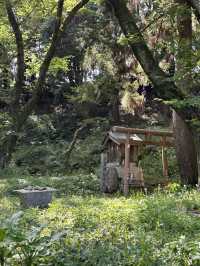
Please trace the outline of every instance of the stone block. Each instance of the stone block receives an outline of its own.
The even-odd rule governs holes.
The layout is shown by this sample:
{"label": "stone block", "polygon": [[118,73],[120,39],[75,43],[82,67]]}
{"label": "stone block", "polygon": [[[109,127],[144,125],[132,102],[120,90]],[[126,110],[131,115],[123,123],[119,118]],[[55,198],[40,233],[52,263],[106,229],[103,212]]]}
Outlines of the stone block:
{"label": "stone block", "polygon": [[35,207],[44,208],[48,207],[49,204],[52,200],[52,195],[55,190],[56,192],[56,189],[48,187],[27,187],[23,189],[15,190],[15,192],[19,195],[21,202],[22,206],[28,208]]}

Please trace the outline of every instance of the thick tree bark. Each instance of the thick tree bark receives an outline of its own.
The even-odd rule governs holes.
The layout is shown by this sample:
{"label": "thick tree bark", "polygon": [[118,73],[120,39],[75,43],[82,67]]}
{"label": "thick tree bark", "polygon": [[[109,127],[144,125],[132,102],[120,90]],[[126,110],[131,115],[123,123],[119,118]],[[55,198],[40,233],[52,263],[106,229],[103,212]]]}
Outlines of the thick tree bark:
{"label": "thick tree bark", "polygon": [[178,112],[173,111],[173,122],[175,137],[176,152],[180,171],[181,179],[182,184],[189,185],[194,185],[198,184],[198,173],[197,158],[197,154],[194,141],[194,137],[191,132],[191,131],[188,127],[188,126],[184,121],[177,113]]}
{"label": "thick tree bark", "polygon": [[119,94],[117,94],[113,96],[112,103],[112,117],[113,123],[117,125],[118,123],[119,125],[120,119],[120,111],[119,109],[120,105],[119,98]]}
{"label": "thick tree bark", "polygon": [[[191,60],[192,56],[192,16],[190,7],[185,0],[178,0],[174,1],[178,4],[177,21],[177,26],[179,37],[177,59],[177,69],[178,79],[177,83],[178,87],[182,90],[183,94],[190,94],[192,87],[192,79],[191,74],[192,64]],[[176,152],[179,167],[180,171],[181,179],[182,184],[190,185],[188,184],[194,185],[198,183],[198,170],[197,153],[196,149],[195,140],[191,130],[180,115],[174,110],[173,113],[173,124],[175,136]]]}
{"label": "thick tree bark", "polygon": [[[138,28],[134,17],[128,9],[124,0],[107,0],[109,4],[113,7],[114,12],[118,20],[123,32],[129,43],[135,56],[140,63],[143,69],[158,91],[160,91],[160,98],[163,99],[177,98],[178,97],[182,98],[184,94],[177,87],[172,79],[171,79],[159,68],[158,64],[154,58],[152,53],[148,47],[141,33]],[[189,182],[193,184],[197,183],[198,174],[196,170],[197,168],[197,159],[194,147],[194,143],[191,144],[191,142],[193,139],[191,133],[186,124],[180,117],[180,111],[179,114],[174,114],[175,130],[176,138],[178,142],[177,145],[177,152],[178,156],[179,164],[181,168],[181,175],[182,183]],[[188,140],[191,145],[190,148],[190,152],[187,153],[187,149],[184,141]],[[188,167],[186,172],[187,163],[188,163]],[[182,131],[180,130],[182,125]],[[180,135],[181,131],[183,135]],[[183,158],[183,153],[185,155]],[[181,163],[182,159],[184,161]]]}
{"label": "thick tree bark", "polygon": [[178,41],[178,49],[176,57],[177,75],[177,85],[184,95],[188,95],[191,93],[192,87],[192,53],[192,15],[191,8],[188,4],[186,0],[175,0],[175,3],[178,4],[177,9],[177,19]]}

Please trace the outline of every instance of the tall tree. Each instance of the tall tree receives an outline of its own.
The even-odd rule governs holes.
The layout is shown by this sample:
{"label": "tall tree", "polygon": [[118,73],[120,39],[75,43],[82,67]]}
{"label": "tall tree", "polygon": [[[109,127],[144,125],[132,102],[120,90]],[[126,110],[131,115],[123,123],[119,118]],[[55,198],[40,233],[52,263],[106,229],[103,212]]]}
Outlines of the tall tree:
{"label": "tall tree", "polygon": [[[125,1],[121,0],[106,0],[112,7],[116,16],[118,19],[123,32],[135,56],[141,65],[147,75],[154,85],[161,99],[174,99],[172,98],[180,99],[184,99],[184,95],[180,89],[176,85],[172,78],[171,78],[160,68],[151,51],[147,45],[136,23],[135,17],[129,10],[126,5]],[[179,163],[180,167],[183,167],[181,171],[181,179],[183,183],[188,184],[197,184],[198,180],[196,159],[196,157],[193,165],[187,163],[194,159],[194,158],[191,154],[184,151],[185,155],[184,160],[185,164]],[[187,165],[187,178],[185,178],[184,170]],[[185,127],[187,127],[187,133],[191,130],[184,124]],[[183,114],[178,110],[180,117]],[[191,151],[193,156],[195,154]]]}
{"label": "tall tree", "polygon": [[[176,60],[177,64],[177,84],[180,89],[186,96],[191,93],[192,87],[192,78],[191,76],[192,66],[192,16],[191,9],[186,0],[176,0],[175,2],[177,5],[177,18],[178,40],[178,48]],[[197,157],[197,153],[193,134],[186,123],[177,112],[173,109],[173,127],[174,127],[176,151],[182,182],[182,183],[186,184],[190,184],[194,185],[197,184],[197,180],[194,176],[198,177]]]}
{"label": "tall tree", "polygon": [[38,79],[34,84],[34,88],[33,93],[31,98],[28,102],[23,105],[21,102],[23,89],[27,86],[25,81],[25,53],[23,35],[21,30],[19,21],[16,15],[13,10],[10,0],[4,0],[5,7],[9,23],[15,37],[15,42],[17,49],[17,63],[16,78],[14,90],[14,95],[10,105],[10,114],[12,118],[12,127],[11,132],[4,140],[0,147],[0,159],[1,167],[5,167],[8,163],[15,148],[18,138],[19,134],[22,129],[28,118],[34,111],[38,101],[39,101],[45,90],[45,83],[49,68],[54,57],[56,52],[56,48],[62,35],[62,31],[68,26],[76,14],[83,6],[89,2],[89,0],[82,0],[72,8],[67,17],[63,20],[64,0],[59,0],[57,4],[57,9],[55,21],[54,26],[54,30],[49,47],[46,53],[43,61],[40,66],[39,71]]}

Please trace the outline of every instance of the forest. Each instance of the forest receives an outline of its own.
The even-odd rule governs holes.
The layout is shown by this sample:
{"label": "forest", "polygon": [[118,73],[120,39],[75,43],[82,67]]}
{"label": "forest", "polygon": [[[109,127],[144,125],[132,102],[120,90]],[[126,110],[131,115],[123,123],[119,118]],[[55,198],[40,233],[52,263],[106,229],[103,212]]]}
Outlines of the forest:
{"label": "forest", "polygon": [[199,159],[200,149],[200,0],[11,0],[0,0],[0,266],[158,266],[200,266],[200,188],[199,181],[200,163]]}

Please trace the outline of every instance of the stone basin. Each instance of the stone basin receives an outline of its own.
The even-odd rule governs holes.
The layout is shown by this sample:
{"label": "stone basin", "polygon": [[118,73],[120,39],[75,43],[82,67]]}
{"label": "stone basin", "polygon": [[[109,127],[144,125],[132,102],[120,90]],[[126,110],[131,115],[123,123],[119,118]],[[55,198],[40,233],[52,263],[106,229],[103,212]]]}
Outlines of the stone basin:
{"label": "stone basin", "polygon": [[52,199],[52,195],[56,190],[56,189],[48,187],[36,187],[28,186],[28,187],[21,189],[17,190],[13,190],[19,195],[21,202],[22,206],[26,207],[27,208],[35,207],[44,208],[48,207],[49,203],[51,203]]}

